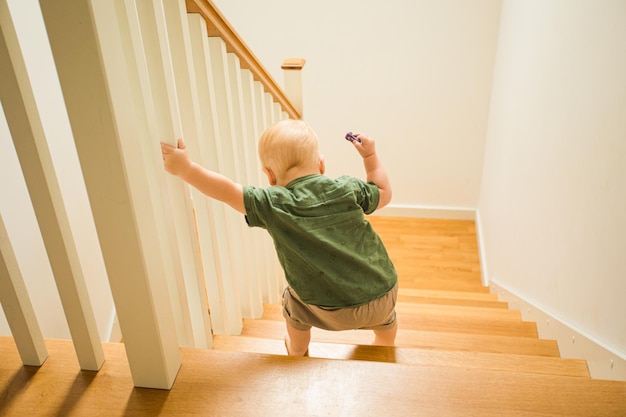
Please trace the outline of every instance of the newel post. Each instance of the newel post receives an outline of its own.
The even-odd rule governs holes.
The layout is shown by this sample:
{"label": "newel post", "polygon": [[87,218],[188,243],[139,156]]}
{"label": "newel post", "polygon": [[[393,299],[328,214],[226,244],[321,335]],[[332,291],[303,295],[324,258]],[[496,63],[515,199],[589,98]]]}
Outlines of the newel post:
{"label": "newel post", "polygon": [[284,72],[285,90],[286,95],[298,111],[302,118],[303,112],[302,87],[302,70],[306,61],[304,58],[289,58],[284,60],[281,66]]}

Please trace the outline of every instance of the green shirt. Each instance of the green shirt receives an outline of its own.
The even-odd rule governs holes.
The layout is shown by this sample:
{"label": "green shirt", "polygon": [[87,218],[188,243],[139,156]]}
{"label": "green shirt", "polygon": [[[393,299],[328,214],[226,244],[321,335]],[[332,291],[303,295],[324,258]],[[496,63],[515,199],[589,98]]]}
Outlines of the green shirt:
{"label": "green shirt", "polygon": [[359,306],[381,297],[393,288],[397,282],[397,273],[380,238],[363,215],[370,214],[378,207],[379,191],[377,186],[345,175],[334,180],[322,175],[310,175],[294,180],[285,187],[275,186],[264,188],[244,187],[244,201],[248,226],[265,228],[273,239],[279,260],[284,270],[287,282],[303,302],[318,306],[335,308]]}

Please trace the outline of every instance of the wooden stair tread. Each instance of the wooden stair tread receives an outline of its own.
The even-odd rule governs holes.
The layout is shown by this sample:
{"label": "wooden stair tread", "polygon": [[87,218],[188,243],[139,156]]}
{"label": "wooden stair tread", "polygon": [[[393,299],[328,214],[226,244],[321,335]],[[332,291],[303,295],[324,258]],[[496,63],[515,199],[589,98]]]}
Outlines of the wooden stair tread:
{"label": "wooden stair tread", "polygon": [[453,317],[460,317],[473,318],[478,320],[483,319],[497,319],[515,321],[521,321],[521,314],[518,310],[500,309],[496,309],[481,307],[475,307],[463,306],[410,303],[398,301],[396,307],[396,311],[400,314],[414,315],[418,316],[423,315],[439,315]]}
{"label": "wooden stair tread", "polygon": [[368,216],[368,220],[378,232],[386,246],[399,274],[400,288],[412,288],[437,291],[441,290],[480,293],[489,294],[489,289],[481,285],[480,265],[475,226],[473,221],[465,221],[433,219],[398,218],[374,216]]}
{"label": "wooden stair tread", "polygon": [[487,293],[490,291],[480,284],[480,271],[469,275],[449,270],[445,268],[434,267],[430,268],[418,267],[409,267],[405,265],[397,268],[399,276],[398,282],[401,287],[426,289],[433,290],[455,291],[462,292]]}
{"label": "wooden stair tread", "polygon": [[506,309],[508,305],[507,303],[498,301],[497,295],[489,293],[479,292],[432,290],[417,288],[399,288],[398,301],[403,302],[407,302],[427,304],[452,305],[474,307],[482,307]]}
{"label": "wooden stair tread", "polygon": [[457,220],[429,218],[413,218],[371,215],[366,218],[372,225],[377,230],[384,228],[387,231],[395,231],[392,236],[418,235],[421,236],[431,235],[436,237],[448,235],[459,236],[476,236],[475,225],[473,220]]}
{"label": "wooden stair tread", "polygon": [[[312,342],[309,347],[309,357],[346,360],[374,361],[418,365],[456,367],[472,369],[485,369],[514,372],[547,374],[582,377],[590,377],[586,361],[582,360],[538,356],[476,352],[450,351],[352,344]],[[214,335],[214,349],[221,350],[270,354],[287,355],[284,340],[238,336]]]}
{"label": "wooden stair tread", "polygon": [[424,297],[418,296],[418,297],[399,294],[397,300],[400,302],[409,302],[422,304],[445,305],[491,308],[504,309],[508,308],[507,302],[491,301],[469,300],[465,299],[451,299],[435,297]]}
{"label": "wooden stair tread", "polygon": [[465,279],[459,279],[450,275],[441,280],[443,272],[439,271],[431,271],[425,272],[421,270],[413,270],[397,271],[405,277],[399,278],[399,283],[401,287],[409,287],[433,290],[459,291],[474,292],[481,292],[488,293],[489,290],[476,282],[480,280],[479,274],[469,280]]}
{"label": "wooden stair tread", "polygon": [[[395,344],[399,347],[413,347],[417,348],[502,353],[512,353],[519,354],[556,357],[560,356],[556,341],[524,337],[501,336],[444,332],[409,330],[404,329],[398,332]],[[272,338],[282,340],[286,332],[284,323],[276,320],[262,320],[245,319],[241,336],[247,336],[263,338]],[[373,338],[373,333],[369,331],[347,331],[335,332],[312,328],[312,340],[320,342],[331,342],[362,344],[369,344]]]}
{"label": "wooden stair tread", "polygon": [[[531,322],[523,322],[518,311],[498,309],[452,306],[444,306],[425,304],[424,305],[398,302],[396,308],[398,315],[398,321],[400,330],[406,329],[411,330],[424,330],[446,332],[528,337],[537,338],[537,331],[536,324]],[[283,318],[280,305],[266,304],[264,308],[263,319],[283,321]]]}
{"label": "wooden stair tread", "polygon": [[422,304],[415,304],[398,302],[396,308],[400,328],[418,330],[495,335],[529,337],[538,338],[536,323],[522,321],[520,312],[515,310],[457,306],[446,306]]}
{"label": "wooden stair tread", "polygon": [[437,290],[432,290],[416,288],[401,288],[399,290],[399,295],[434,298],[457,299],[485,301],[498,301],[498,296],[492,293],[478,292],[455,291]]}
{"label": "wooden stair tread", "polygon": [[205,415],[372,415],[403,416],[419,414],[428,416],[453,415],[500,416],[505,415],[626,416],[626,383],[575,377],[444,367],[407,365],[377,362],[345,361],[196,349],[181,349],[182,365],[171,391],[134,388],[123,346],[119,344],[104,344],[106,361],[99,373],[79,371],[71,341],[46,341],[51,356],[37,371],[23,366],[13,343],[1,338],[0,385],[6,387],[0,409],[3,415],[83,415],[87,416],[158,415],[197,415],[200,411]]}

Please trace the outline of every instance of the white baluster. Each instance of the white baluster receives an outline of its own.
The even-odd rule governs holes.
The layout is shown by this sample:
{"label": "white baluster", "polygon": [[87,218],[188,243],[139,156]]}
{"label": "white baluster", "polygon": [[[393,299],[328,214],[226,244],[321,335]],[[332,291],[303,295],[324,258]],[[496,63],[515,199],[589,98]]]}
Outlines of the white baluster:
{"label": "white baluster", "polygon": [[[171,270],[167,268],[167,234],[164,229],[164,218],[159,189],[159,176],[164,176],[157,139],[150,132],[146,109],[142,105],[142,87],[134,54],[137,43],[130,34],[138,32],[136,15],[131,19],[133,7],[128,8],[108,2],[75,0],[65,2],[57,8],[54,1],[42,1],[51,43],[55,52],[59,76],[62,82],[97,226],[134,384],[141,387],[168,389],[172,386],[181,363],[167,282]],[[80,58],[81,71],[77,73],[73,65]]]}
{"label": "white baluster", "polygon": [[[278,302],[279,297],[284,286],[284,274],[281,267],[278,263],[278,259],[271,238],[267,235],[265,248],[268,259],[268,295],[270,304]],[[271,94],[265,92],[260,83],[255,83],[257,106],[258,110],[259,108],[257,125],[261,133],[274,122],[273,115],[273,102]]]}
{"label": "white baluster", "polygon": [[[217,165],[212,168],[236,181],[240,180],[238,165],[240,163],[233,137],[234,125],[232,113],[232,99],[226,50],[224,42],[219,38],[208,38],[211,73],[213,77],[212,84],[215,100],[218,119],[219,135],[215,140],[217,159]],[[219,245],[225,245],[231,258],[231,266],[233,274],[225,280],[232,280],[235,285],[224,286],[224,288],[235,292],[226,294],[225,308],[228,312],[228,323],[227,334],[240,334],[242,325],[241,318],[247,302],[242,296],[242,291],[245,287],[244,265],[246,261],[241,250],[243,246],[243,224],[244,220],[241,214],[227,207],[225,214],[225,230],[219,234]]]}
{"label": "white baluster", "polygon": [[[251,158],[255,156],[251,154],[248,133],[248,125],[251,121],[246,110],[246,99],[244,95],[244,86],[243,78],[247,75],[249,79],[253,78],[250,71],[241,69],[239,60],[235,54],[228,54],[228,63],[230,73],[231,93],[233,100],[232,110],[234,125],[233,144],[237,148],[239,175],[239,182],[246,185],[251,185]],[[263,312],[263,305],[259,287],[259,267],[256,261],[255,247],[257,234],[244,223],[240,222],[243,235],[242,248],[244,259],[245,286],[242,290],[241,299],[246,300],[246,304],[242,303],[244,317],[261,317]]]}
{"label": "white baluster", "polygon": [[[145,107],[151,138],[146,142],[156,149],[161,141],[175,145],[177,138],[184,136],[180,115],[171,55],[163,6],[159,0],[138,0],[134,2],[127,0],[125,4],[129,14],[134,41],[134,52],[137,62],[138,77],[142,80],[141,102]],[[190,191],[179,179],[163,173],[163,169],[161,165],[155,175],[165,175],[160,185],[163,197],[164,213],[167,217],[163,220],[168,226],[168,239],[173,272],[167,280],[177,330],[179,345],[184,346],[193,346],[194,342],[193,331],[186,287],[188,282],[196,282],[198,278],[198,248],[193,217],[193,207]]]}
{"label": "white baluster", "polygon": [[280,103],[274,101],[272,104],[273,105],[273,109],[274,121],[276,122],[284,119],[286,115],[282,110]]}
{"label": "white baluster", "polygon": [[[163,2],[165,14],[177,100],[184,139],[191,157],[195,160],[200,161],[199,141],[204,140],[203,126],[200,122],[200,112],[197,85],[188,23],[185,2],[180,0]],[[192,188],[192,201],[194,210],[188,226],[190,246],[193,251],[193,265],[196,269],[185,274],[185,287],[192,329],[193,347],[212,347],[211,325],[208,310],[203,264],[210,268],[214,263],[212,245],[208,245],[210,238],[210,231],[206,228],[197,228],[197,219],[208,219],[209,213],[208,208],[204,201],[206,197],[196,189]]]}
{"label": "white baluster", "polygon": [[[271,240],[266,231],[260,229],[261,253],[264,261],[262,265],[264,274],[261,283],[261,288],[263,295],[264,302],[268,303],[276,297],[271,294],[275,292],[270,284],[271,277],[274,275],[274,264],[273,260],[276,256]],[[254,81],[252,86],[254,94],[253,93],[254,123],[254,137],[256,138],[255,149],[258,149],[257,144],[261,135],[267,126],[266,119],[266,112],[263,85],[258,81]],[[258,168],[259,182],[259,186],[264,187],[269,186],[267,178],[262,171],[262,167],[259,160],[257,150],[256,155],[256,164]]]}
{"label": "white baluster", "polygon": [[23,277],[1,214],[0,215],[0,301],[24,366],[41,366],[48,357],[48,353]]}
{"label": "white baluster", "polygon": [[30,1],[12,1],[2,0],[0,4],[1,26],[0,49],[0,99],[3,104],[8,125],[12,131],[20,132],[19,137],[13,137],[15,146],[30,194],[59,292],[81,368],[87,370],[98,370],[105,361],[97,326],[85,279],[87,273],[98,275],[97,279],[106,283],[106,276],[78,160],[64,103],[37,3]]}
{"label": "white baluster", "polygon": [[274,113],[273,99],[270,93],[266,92],[264,92],[265,108],[266,126],[270,126],[274,123],[278,120],[274,118]]}
{"label": "white baluster", "polygon": [[[226,224],[226,211],[231,209],[220,202],[208,198],[204,198],[208,213],[206,218],[198,217],[198,227],[207,227],[211,232],[211,243],[215,262],[210,271],[205,267],[205,275],[213,329],[216,334],[232,333],[236,334],[240,331],[241,321],[241,314],[238,308],[238,302],[231,257]],[[213,83],[214,79],[209,54],[209,41],[205,22],[199,15],[191,13],[188,17],[192,43],[200,108],[200,121],[203,126],[204,138],[198,142],[200,154],[200,163],[210,169],[219,170],[217,142],[220,135]]]}

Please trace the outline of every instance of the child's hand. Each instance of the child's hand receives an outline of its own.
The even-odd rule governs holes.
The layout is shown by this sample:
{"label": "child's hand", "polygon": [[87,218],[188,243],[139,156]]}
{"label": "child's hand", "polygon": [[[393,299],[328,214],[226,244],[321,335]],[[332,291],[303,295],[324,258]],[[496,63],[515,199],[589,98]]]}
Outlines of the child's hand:
{"label": "child's hand", "polygon": [[173,175],[179,176],[189,169],[192,164],[192,162],[188,155],[183,139],[179,137],[178,141],[177,148],[161,142],[162,157],[165,170],[169,173]]}
{"label": "child's hand", "polygon": [[374,154],[375,154],[375,141],[366,135],[360,133],[356,133],[353,135],[360,139],[361,143],[356,141],[352,141],[353,146],[357,149],[362,158],[366,158]]}

